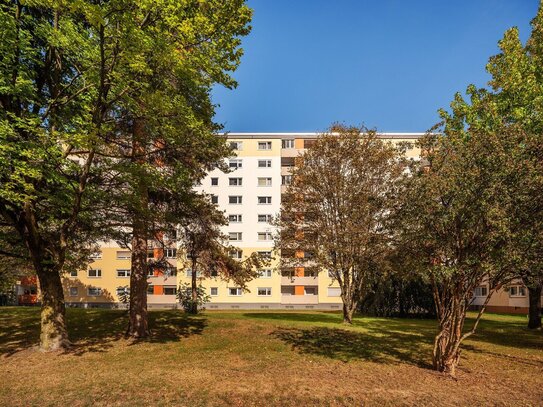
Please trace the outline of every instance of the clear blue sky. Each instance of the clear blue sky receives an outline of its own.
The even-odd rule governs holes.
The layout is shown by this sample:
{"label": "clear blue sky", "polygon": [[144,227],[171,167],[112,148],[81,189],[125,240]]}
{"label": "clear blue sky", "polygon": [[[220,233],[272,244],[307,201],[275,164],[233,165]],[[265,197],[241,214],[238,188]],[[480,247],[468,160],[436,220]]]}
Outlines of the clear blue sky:
{"label": "clear blue sky", "polygon": [[248,0],[254,11],[251,34],[242,41],[245,53],[239,68],[234,75],[240,85],[233,91],[219,87],[214,89],[213,100],[218,105],[216,120],[225,126],[224,130],[232,132],[284,132],[323,131],[334,121],[357,125],[363,123],[384,132],[412,132],[425,131],[438,121],[437,108],[448,107],[456,91],[464,91],[469,82],[483,87],[489,79],[484,68],[489,57],[498,52],[497,43],[507,28],[518,25],[524,42],[530,34],[530,20],[535,16],[539,1],[532,0]]}

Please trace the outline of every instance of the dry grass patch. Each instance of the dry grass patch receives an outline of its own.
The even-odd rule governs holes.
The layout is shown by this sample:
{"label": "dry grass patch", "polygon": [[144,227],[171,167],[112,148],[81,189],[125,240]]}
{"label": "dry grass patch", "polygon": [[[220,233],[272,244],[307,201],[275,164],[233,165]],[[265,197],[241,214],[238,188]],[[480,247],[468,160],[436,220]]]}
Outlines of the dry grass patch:
{"label": "dry grass patch", "polygon": [[112,310],[68,310],[68,322],[75,348],[66,354],[43,354],[34,349],[38,336],[38,310],[34,308],[1,308],[0,314],[0,405],[173,405],[212,406],[283,405],[288,406],[327,405],[464,405],[468,404],[539,405],[543,404],[543,337],[541,332],[530,332],[524,328],[526,317],[491,315],[486,316],[479,333],[466,343],[457,381],[435,373],[429,368],[432,338],[435,331],[435,320],[408,320],[359,317],[352,327],[343,328],[339,314],[319,312],[211,312],[191,318],[177,311],[154,311],[150,312],[153,337],[148,341],[132,343],[122,337],[126,323],[125,312]]}

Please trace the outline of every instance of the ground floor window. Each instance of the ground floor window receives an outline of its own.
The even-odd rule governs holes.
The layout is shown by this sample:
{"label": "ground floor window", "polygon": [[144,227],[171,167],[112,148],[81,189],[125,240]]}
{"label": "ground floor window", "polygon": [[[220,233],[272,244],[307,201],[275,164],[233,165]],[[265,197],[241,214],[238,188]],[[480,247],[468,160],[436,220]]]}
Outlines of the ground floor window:
{"label": "ground floor window", "polygon": [[525,297],[526,295],[526,289],[524,286],[520,285],[512,285],[514,286],[509,286],[509,296],[512,297]]}
{"label": "ground floor window", "polygon": [[174,286],[164,286],[164,295],[176,295],[177,291],[177,288]]}
{"label": "ground floor window", "polygon": [[87,290],[88,297],[89,296],[101,296],[102,294],[102,289],[98,287],[89,287]]}
{"label": "ground floor window", "polygon": [[232,296],[241,296],[242,294],[242,289],[240,288],[234,287],[230,287],[229,290],[229,295]]}
{"label": "ground floor window", "polygon": [[210,290],[210,295],[213,296],[218,296],[218,287],[211,287]]}
{"label": "ground floor window", "polygon": [[154,294],[154,286],[152,285],[148,285],[147,290],[147,294],[152,294],[150,295]]}
{"label": "ground floor window", "polygon": [[271,288],[267,287],[265,288],[258,288],[257,293],[258,296],[271,296]]}
{"label": "ground floor window", "polygon": [[488,294],[488,290],[487,286],[480,286],[474,289],[474,296],[477,297],[486,297]]}
{"label": "ground floor window", "polygon": [[340,297],[341,295],[341,288],[337,287],[328,287],[328,296],[331,297]]}
{"label": "ground floor window", "polygon": [[69,295],[72,296],[78,296],[78,287],[70,287],[69,290]]}

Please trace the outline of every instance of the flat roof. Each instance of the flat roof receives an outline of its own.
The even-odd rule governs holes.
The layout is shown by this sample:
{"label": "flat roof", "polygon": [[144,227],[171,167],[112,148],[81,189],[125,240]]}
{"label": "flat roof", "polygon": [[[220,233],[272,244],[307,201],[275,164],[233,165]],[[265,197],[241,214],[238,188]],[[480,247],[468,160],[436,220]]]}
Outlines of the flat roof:
{"label": "flat roof", "polygon": [[[260,132],[256,133],[246,132],[228,132],[220,134],[226,134],[228,138],[251,139],[256,139],[267,138],[272,139],[295,138],[302,138],[300,139],[309,138],[315,138],[324,133],[320,132]],[[425,132],[415,133],[396,133],[382,132],[384,133],[377,132],[377,135],[382,138],[395,139],[417,139],[425,135]],[[335,135],[339,133],[331,133]]]}

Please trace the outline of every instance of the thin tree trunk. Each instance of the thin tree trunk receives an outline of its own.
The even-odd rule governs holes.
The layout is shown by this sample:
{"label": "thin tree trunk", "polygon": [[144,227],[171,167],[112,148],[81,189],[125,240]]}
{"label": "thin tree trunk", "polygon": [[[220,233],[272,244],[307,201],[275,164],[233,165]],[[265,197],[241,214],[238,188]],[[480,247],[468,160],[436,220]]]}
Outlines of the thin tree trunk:
{"label": "thin tree trunk", "polygon": [[[149,336],[147,302],[147,273],[148,269],[147,260],[147,243],[148,231],[146,218],[149,200],[149,191],[144,179],[138,179],[138,184],[136,190],[139,199],[138,203],[139,207],[135,208],[133,219],[132,254],[130,285],[130,302],[128,335],[134,338],[144,338]],[[138,118],[134,120],[133,133],[133,161],[140,164],[145,164],[145,155],[146,143],[145,128],[143,119]]]}
{"label": "thin tree trunk", "polygon": [[542,327],[542,317],[541,310],[542,306],[541,301],[541,296],[543,287],[542,284],[540,284],[533,286],[528,286],[529,296],[529,316],[528,329],[538,329]]}
{"label": "thin tree trunk", "polygon": [[353,317],[355,306],[352,300],[344,298],[343,301],[343,323],[346,324],[351,325]]}
{"label": "thin tree trunk", "polygon": [[51,351],[67,349],[71,345],[68,336],[66,322],[66,314],[64,297],[62,284],[59,271],[41,265],[37,270],[41,296],[41,322],[40,349],[43,351]]}
{"label": "thin tree trunk", "polygon": [[190,312],[193,314],[197,314],[198,312],[198,303],[197,280],[197,273],[196,269],[197,265],[195,257],[193,257],[192,262],[191,288],[191,296],[192,300]]}

